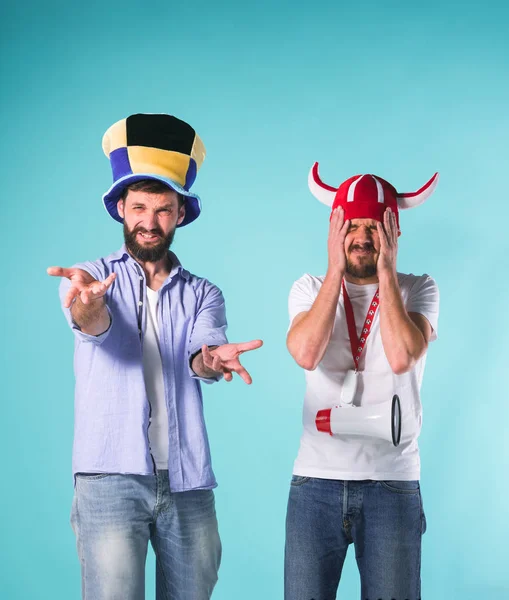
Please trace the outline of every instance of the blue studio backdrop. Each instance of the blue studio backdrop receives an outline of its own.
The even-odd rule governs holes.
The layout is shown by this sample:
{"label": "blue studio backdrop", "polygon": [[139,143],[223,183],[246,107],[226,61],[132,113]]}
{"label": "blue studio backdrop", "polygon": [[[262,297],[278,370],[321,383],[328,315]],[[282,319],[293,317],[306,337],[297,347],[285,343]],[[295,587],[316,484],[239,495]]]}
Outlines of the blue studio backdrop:
{"label": "blue studio backdrop", "polygon": [[[69,519],[72,495],[73,341],[58,304],[57,281],[45,275],[46,267],[106,256],[122,244],[122,228],[106,214],[100,199],[112,180],[108,162],[101,150],[101,136],[112,123],[135,112],[169,112],[193,124],[209,151],[194,188],[203,200],[203,214],[194,224],[177,232],[174,249],[187,269],[216,283],[225,293],[231,341],[263,338],[264,348],[243,357],[255,383],[248,388],[239,378],[204,388],[207,420],[217,478],[217,508],[224,551],[219,582],[213,597],[219,600],[278,600],[282,598],[284,523],[289,482],[299,439],[305,376],[286,351],[287,299],[292,282],[306,272],[324,274],[329,211],[307,191],[307,173],[317,159],[325,182],[337,184],[355,173],[374,172],[406,192],[420,188],[436,170],[442,175],[436,192],[423,207],[402,213],[398,270],[434,276],[442,293],[438,341],[430,347],[423,383],[422,490],[428,528],[423,540],[423,597],[439,600],[498,600],[509,597],[506,541],[509,534],[507,429],[509,406],[504,378],[509,356],[506,319],[509,204],[506,179],[509,166],[509,4],[495,1],[469,2],[326,1],[318,3],[260,0],[255,3],[150,1],[42,2],[5,0],[0,9],[1,136],[3,247],[2,433],[0,443],[2,460],[0,598],[7,600],[77,600],[80,596],[79,566]],[[360,586],[352,548],[339,589],[339,598],[358,598]],[[147,598],[154,597],[154,561],[150,555],[147,564]]]}

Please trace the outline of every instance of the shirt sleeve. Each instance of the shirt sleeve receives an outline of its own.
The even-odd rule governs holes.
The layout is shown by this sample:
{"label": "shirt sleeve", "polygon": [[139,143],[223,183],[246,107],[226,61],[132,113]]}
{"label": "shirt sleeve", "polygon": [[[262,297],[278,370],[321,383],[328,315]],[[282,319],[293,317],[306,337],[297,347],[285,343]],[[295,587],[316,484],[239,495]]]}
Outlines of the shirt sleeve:
{"label": "shirt sleeve", "polygon": [[290,291],[288,303],[290,326],[296,316],[302,312],[305,312],[310,310],[316,298],[318,291],[314,289],[313,283],[310,275],[305,274],[294,283]]}
{"label": "shirt sleeve", "polygon": [[432,328],[432,333],[430,341],[436,340],[438,336],[439,297],[439,292],[438,287],[434,279],[427,275],[423,275],[417,279],[410,291],[406,306],[407,312],[412,312],[421,314],[428,320]]}
{"label": "shirt sleeve", "polygon": [[221,375],[211,378],[203,378],[197,375],[191,368],[191,360],[194,355],[199,352],[203,345],[212,346],[219,346],[228,343],[226,335],[227,323],[226,318],[225,303],[222,292],[217,287],[205,280],[205,284],[201,293],[202,296],[197,305],[197,312],[193,328],[188,346],[188,363],[189,373],[192,378],[197,379],[206,383],[210,383],[221,380]]}
{"label": "shirt sleeve", "polygon": [[[62,276],[59,288],[59,294],[62,310],[67,321],[77,340],[87,343],[92,343],[99,346],[108,336],[111,330],[113,322],[112,312],[106,302],[106,306],[110,319],[110,324],[107,330],[99,335],[93,335],[84,333],[73,320],[70,308],[64,307],[63,302],[72,284],[70,280]],[[95,268],[91,267],[91,263],[74,265],[73,268],[80,268],[85,270],[90,273],[93,277],[99,280],[104,279],[104,276]]]}

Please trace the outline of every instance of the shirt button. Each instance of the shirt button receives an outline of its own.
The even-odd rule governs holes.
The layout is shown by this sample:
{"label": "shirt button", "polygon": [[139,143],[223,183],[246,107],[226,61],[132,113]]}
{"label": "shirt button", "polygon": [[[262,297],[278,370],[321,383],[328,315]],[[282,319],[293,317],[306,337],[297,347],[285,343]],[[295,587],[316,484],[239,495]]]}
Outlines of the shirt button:
{"label": "shirt button", "polygon": [[143,302],[141,301],[139,301],[138,305],[141,306],[143,305]]}

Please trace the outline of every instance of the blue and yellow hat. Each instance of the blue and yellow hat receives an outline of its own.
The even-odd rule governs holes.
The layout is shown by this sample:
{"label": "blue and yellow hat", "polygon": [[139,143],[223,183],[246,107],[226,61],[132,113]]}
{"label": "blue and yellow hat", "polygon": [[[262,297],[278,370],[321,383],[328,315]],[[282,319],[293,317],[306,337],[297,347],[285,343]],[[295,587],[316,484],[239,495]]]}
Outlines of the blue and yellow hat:
{"label": "blue and yellow hat", "polygon": [[105,208],[112,217],[119,222],[124,222],[117,211],[117,204],[126,186],[145,179],[152,179],[160,181],[184,196],[186,209],[185,219],[179,226],[187,225],[196,219],[201,211],[201,202],[197,195],[189,191],[203,162],[206,152],[202,141],[191,126],[178,118],[165,114],[136,114],[119,121],[110,127],[104,135],[102,144],[105,154],[109,158],[113,174],[113,184],[103,197]]}

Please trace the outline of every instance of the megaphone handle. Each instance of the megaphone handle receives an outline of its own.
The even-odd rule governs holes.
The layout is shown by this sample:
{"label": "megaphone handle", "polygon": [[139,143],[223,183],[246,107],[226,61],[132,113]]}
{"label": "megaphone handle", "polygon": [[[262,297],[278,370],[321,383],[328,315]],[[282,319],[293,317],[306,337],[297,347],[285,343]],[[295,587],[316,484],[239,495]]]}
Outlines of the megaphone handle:
{"label": "megaphone handle", "polygon": [[393,445],[396,447],[399,445],[401,437],[401,408],[399,396],[395,393],[392,400],[391,419],[391,429]]}

